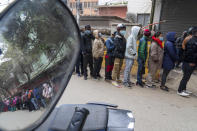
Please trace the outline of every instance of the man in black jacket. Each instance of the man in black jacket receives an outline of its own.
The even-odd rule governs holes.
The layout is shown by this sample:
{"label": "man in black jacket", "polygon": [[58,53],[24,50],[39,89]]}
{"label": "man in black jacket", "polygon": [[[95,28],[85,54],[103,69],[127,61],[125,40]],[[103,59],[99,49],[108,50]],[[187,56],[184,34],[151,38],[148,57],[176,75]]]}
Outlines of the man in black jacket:
{"label": "man in black jacket", "polygon": [[193,72],[197,66],[197,27],[194,27],[193,30],[192,36],[190,40],[187,41],[189,42],[187,42],[185,47],[186,47],[184,51],[183,66],[183,77],[180,83],[179,88],[177,94],[181,96],[190,96],[188,95],[192,93],[188,91],[187,92],[186,87],[187,83],[189,80]]}
{"label": "man in black jacket", "polygon": [[119,86],[118,83],[121,82],[120,77],[120,71],[122,67],[125,54],[126,46],[126,40],[124,36],[126,33],[126,26],[123,24],[118,24],[117,28],[117,32],[114,39],[114,48],[115,46],[113,54],[115,59],[114,64],[114,68],[112,74],[112,79],[115,81],[111,83],[114,84],[112,85]]}
{"label": "man in black jacket", "polygon": [[91,27],[90,25],[86,25],[85,27],[85,31],[82,36],[82,42],[81,44],[82,48],[83,62],[84,78],[86,81],[87,79],[87,75],[88,77],[87,70],[87,65],[89,65],[90,71],[91,76],[93,76],[93,63],[92,48],[92,43],[94,39],[94,37],[91,31]]}

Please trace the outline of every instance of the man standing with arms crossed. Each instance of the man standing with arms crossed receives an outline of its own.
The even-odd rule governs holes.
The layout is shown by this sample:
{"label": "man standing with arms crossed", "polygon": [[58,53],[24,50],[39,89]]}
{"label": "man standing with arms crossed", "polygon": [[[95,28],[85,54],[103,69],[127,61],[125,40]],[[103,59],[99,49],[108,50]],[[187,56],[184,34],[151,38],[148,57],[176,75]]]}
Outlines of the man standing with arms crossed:
{"label": "man standing with arms crossed", "polygon": [[94,39],[94,37],[91,30],[91,26],[90,25],[86,25],[85,28],[85,30],[82,36],[82,41],[81,45],[82,47],[83,63],[84,76],[84,80],[87,80],[87,75],[88,77],[87,70],[87,65],[89,65],[90,70],[90,74],[93,78],[93,62],[92,47],[92,43]]}

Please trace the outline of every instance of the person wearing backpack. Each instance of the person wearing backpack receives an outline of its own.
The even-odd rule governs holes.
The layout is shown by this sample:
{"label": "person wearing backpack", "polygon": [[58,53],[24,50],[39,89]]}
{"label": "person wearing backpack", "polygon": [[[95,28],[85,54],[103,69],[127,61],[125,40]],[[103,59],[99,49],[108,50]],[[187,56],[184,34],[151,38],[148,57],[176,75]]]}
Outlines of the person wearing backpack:
{"label": "person wearing backpack", "polygon": [[112,36],[108,38],[105,43],[107,50],[107,52],[105,56],[105,80],[107,81],[111,81],[112,79],[112,72],[114,65],[114,56],[113,54],[115,46],[114,47],[114,42],[115,32],[111,35]]}
{"label": "person wearing backpack", "polygon": [[177,62],[179,58],[178,57],[176,50],[175,44],[176,38],[175,39],[176,33],[174,32],[168,32],[166,36],[167,40],[164,46],[164,50],[163,65],[163,71],[161,84],[160,88],[165,91],[169,91],[169,88],[165,85],[167,77],[171,70],[174,69],[175,66],[175,62]]}
{"label": "person wearing backpack", "polygon": [[193,92],[188,91],[186,88],[188,82],[192,74],[196,68],[197,66],[197,27],[194,27],[192,32],[192,36],[190,40],[189,39],[185,45],[184,53],[183,64],[182,71],[183,69],[183,76],[179,86],[177,94],[184,97],[187,96],[188,96]]}
{"label": "person wearing backpack", "polygon": [[184,31],[182,34],[182,36],[177,38],[176,43],[177,55],[178,53],[179,59],[176,65],[176,68],[179,68],[179,66],[182,62],[183,61],[182,58],[183,60],[182,56],[183,58],[183,53],[182,44],[184,40],[187,36],[188,35],[188,31]]}

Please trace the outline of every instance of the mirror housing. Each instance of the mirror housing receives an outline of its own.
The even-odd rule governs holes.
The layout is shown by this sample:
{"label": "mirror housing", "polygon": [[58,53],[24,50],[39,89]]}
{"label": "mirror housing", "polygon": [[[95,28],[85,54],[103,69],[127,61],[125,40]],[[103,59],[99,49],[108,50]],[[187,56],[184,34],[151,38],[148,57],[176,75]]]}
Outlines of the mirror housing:
{"label": "mirror housing", "polygon": [[[55,107],[58,101],[63,93],[72,74],[80,49],[80,35],[78,26],[74,17],[71,12],[61,0],[17,0],[1,13],[0,20],[0,48],[3,52],[0,56],[0,84],[1,91],[0,89],[1,102],[5,104],[8,100],[8,105],[4,104],[4,106],[10,107],[14,107],[13,105],[20,101],[24,101],[23,96],[27,99],[26,101],[36,108],[35,103],[37,98],[34,93],[34,90],[40,89],[41,91],[40,97],[46,101],[47,106],[40,113],[37,108],[38,115],[28,123],[24,124],[24,127],[18,126],[22,124],[19,122],[23,117],[27,118],[31,116],[21,109],[12,112],[8,111],[0,113],[0,119],[5,118],[10,120],[10,125],[6,125],[3,121],[0,121],[0,128],[7,130],[32,130],[39,126],[45,120]],[[15,122],[11,122],[15,115]],[[13,127],[15,123],[17,127]],[[22,115],[19,115],[19,110]],[[8,126],[12,125],[12,127]]]}

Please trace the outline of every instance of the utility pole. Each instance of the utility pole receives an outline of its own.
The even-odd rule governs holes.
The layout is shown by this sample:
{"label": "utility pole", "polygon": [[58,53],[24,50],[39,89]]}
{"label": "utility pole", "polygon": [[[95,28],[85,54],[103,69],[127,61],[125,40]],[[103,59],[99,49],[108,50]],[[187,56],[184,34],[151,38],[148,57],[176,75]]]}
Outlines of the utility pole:
{"label": "utility pole", "polygon": [[80,0],[76,0],[76,9],[77,21],[77,22],[79,26],[80,18]]}

